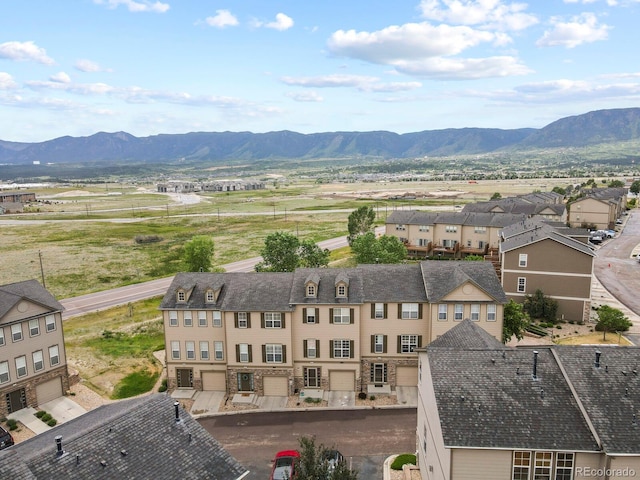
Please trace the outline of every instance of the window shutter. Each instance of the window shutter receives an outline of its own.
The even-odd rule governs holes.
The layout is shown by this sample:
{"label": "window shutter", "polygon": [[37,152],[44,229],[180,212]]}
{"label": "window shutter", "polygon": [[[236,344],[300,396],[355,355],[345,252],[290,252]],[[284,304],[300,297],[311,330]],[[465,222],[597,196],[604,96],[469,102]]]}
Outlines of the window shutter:
{"label": "window shutter", "polygon": [[286,363],[286,345],[282,345],[282,362],[285,363]]}
{"label": "window shutter", "polygon": [[308,346],[308,342],[307,340],[303,340],[303,356],[304,358],[308,358],[307,351]]}
{"label": "window shutter", "polygon": [[401,353],[402,348],[401,337],[399,334],[397,337],[397,353]]}
{"label": "window shutter", "polygon": [[265,328],[265,316],[264,312],[261,312],[261,328]]}
{"label": "window shutter", "polygon": [[334,344],[333,340],[330,340],[330,358],[334,358]]}
{"label": "window shutter", "polygon": [[281,328],[285,329],[285,312],[281,312]]}
{"label": "window shutter", "polygon": [[247,312],[247,328],[251,328],[251,313],[249,312]]}
{"label": "window shutter", "polygon": [[234,324],[235,328],[238,328],[238,312],[234,312]]}
{"label": "window shutter", "polygon": [[385,320],[388,316],[388,307],[386,303],[384,303],[383,306],[383,317]]}
{"label": "window shutter", "polygon": [[315,323],[318,324],[319,322],[319,308],[314,308],[315,319]]}
{"label": "window shutter", "polygon": [[303,323],[307,323],[307,308],[303,308],[302,310],[303,316]]}
{"label": "window shutter", "polygon": [[397,318],[400,319],[402,318],[402,305],[400,302],[397,306]]}
{"label": "window shutter", "polygon": [[387,353],[387,335],[383,335],[383,353]]}
{"label": "window shutter", "polygon": [[320,358],[320,350],[319,352],[320,346],[320,342],[319,340],[315,340],[316,352],[316,358]]}
{"label": "window shutter", "polygon": [[252,362],[252,345],[248,345],[248,352],[249,362]]}
{"label": "window shutter", "polygon": [[354,358],[354,341],[352,340],[350,340],[350,358]]}
{"label": "window shutter", "polygon": [[329,321],[332,325],[334,323],[333,320],[333,308],[330,308],[329,311]]}
{"label": "window shutter", "polygon": [[350,324],[354,324],[354,309],[352,308],[350,308]]}
{"label": "window shutter", "polygon": [[371,318],[375,318],[375,303],[372,303],[371,306]]}
{"label": "window shutter", "polygon": [[421,319],[422,319],[423,310],[423,306],[420,302],[418,305],[418,318]]}
{"label": "window shutter", "polygon": [[418,347],[422,347],[422,335],[418,335]]}
{"label": "window shutter", "polygon": [[371,335],[370,337],[371,347],[371,353],[375,353],[375,335]]}
{"label": "window shutter", "polygon": [[263,344],[261,347],[262,349],[262,362],[265,363],[266,363],[266,345]]}
{"label": "window shutter", "polygon": [[240,345],[238,344],[237,343],[235,347],[236,353],[236,362],[240,362]]}

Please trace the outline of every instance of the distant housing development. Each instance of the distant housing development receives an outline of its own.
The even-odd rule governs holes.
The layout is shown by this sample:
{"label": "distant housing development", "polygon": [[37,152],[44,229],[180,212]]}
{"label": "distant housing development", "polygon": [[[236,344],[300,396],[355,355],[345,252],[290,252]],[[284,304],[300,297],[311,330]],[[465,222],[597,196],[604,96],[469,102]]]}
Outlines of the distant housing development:
{"label": "distant housing development", "polygon": [[572,227],[590,227],[596,229],[613,229],[616,221],[626,208],[627,200],[627,188],[609,188],[585,190],[585,196],[576,200],[570,204],[570,208],[568,222]]}
{"label": "distant housing development", "polygon": [[236,180],[222,180],[206,182],[187,182],[173,181],[157,184],[157,191],[163,193],[191,193],[203,191],[204,192],[225,192],[249,190],[259,190],[265,188],[265,183],[258,181],[247,181],[238,179]]}

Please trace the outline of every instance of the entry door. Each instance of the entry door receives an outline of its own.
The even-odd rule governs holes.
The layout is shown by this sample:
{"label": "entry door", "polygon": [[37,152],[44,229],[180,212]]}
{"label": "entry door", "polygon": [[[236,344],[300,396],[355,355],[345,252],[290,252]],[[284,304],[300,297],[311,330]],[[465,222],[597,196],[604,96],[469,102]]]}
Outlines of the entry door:
{"label": "entry door", "polygon": [[254,391],[253,378],[253,373],[238,373],[238,391]]}
{"label": "entry door", "polygon": [[19,389],[12,392],[6,394],[6,400],[8,412],[11,413],[27,407],[25,389]]}
{"label": "entry door", "polygon": [[178,388],[193,388],[193,369],[176,369],[177,379],[177,384]]}

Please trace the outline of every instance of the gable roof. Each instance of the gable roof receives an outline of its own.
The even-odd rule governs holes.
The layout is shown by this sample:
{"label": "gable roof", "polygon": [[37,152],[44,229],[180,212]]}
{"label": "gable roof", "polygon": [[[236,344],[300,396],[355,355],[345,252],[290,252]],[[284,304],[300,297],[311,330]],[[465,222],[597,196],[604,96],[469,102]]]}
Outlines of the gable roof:
{"label": "gable roof", "polygon": [[38,304],[52,312],[62,312],[64,308],[37,280],[31,280],[23,281],[0,286],[0,320],[20,302],[26,300]]}
{"label": "gable roof", "polygon": [[[123,478],[173,480],[177,478],[198,479],[237,480],[245,474],[246,469],[230,456],[214,438],[182,408],[178,408],[179,421],[176,421],[175,407],[170,397],[162,394],[154,394],[149,396],[117,402],[100,407],[57,427],[11,447],[0,451],[0,478],[10,478],[14,480],[53,479],[82,479],[95,478],[119,480]],[[55,438],[61,435],[63,455],[57,456]]]}
{"label": "gable roof", "polygon": [[509,349],[485,330],[469,319],[465,319],[456,326],[438,337],[429,344],[429,348],[448,348],[467,349],[471,350],[478,349],[490,350],[491,349],[498,350]]}
{"label": "gable roof", "polygon": [[[292,284],[287,287],[287,300],[290,305],[303,304],[359,304],[363,303],[363,286],[361,277],[355,268],[298,268],[292,274]],[[316,297],[306,297],[305,285],[310,276],[318,279]],[[342,281],[348,285],[347,297],[336,297],[336,285]]]}
{"label": "gable roof", "polygon": [[548,239],[574,249],[580,252],[593,257],[595,256],[595,252],[586,244],[568,236],[562,234],[556,229],[544,222],[537,219],[528,219],[504,228],[502,232],[502,236],[503,240],[500,244],[500,252],[506,252],[520,248],[524,246]]}
{"label": "gable roof", "polygon": [[478,261],[441,261],[431,260],[421,262],[420,266],[428,302],[437,303],[454,290],[466,283],[471,283],[485,292],[498,303],[507,303],[507,299],[493,266],[490,262]]}

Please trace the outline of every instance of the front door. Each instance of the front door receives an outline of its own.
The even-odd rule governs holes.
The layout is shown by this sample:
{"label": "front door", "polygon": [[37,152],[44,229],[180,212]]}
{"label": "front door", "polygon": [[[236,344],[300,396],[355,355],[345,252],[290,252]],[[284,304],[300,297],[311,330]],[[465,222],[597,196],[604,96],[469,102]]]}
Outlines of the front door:
{"label": "front door", "polygon": [[246,392],[254,390],[253,379],[253,373],[238,373],[238,390]]}
{"label": "front door", "polygon": [[193,369],[176,369],[177,379],[177,384],[178,388],[193,388]]}
{"label": "front door", "polygon": [[6,394],[6,399],[7,409],[9,413],[11,413],[27,407],[26,398],[26,393],[24,388],[22,388]]}

